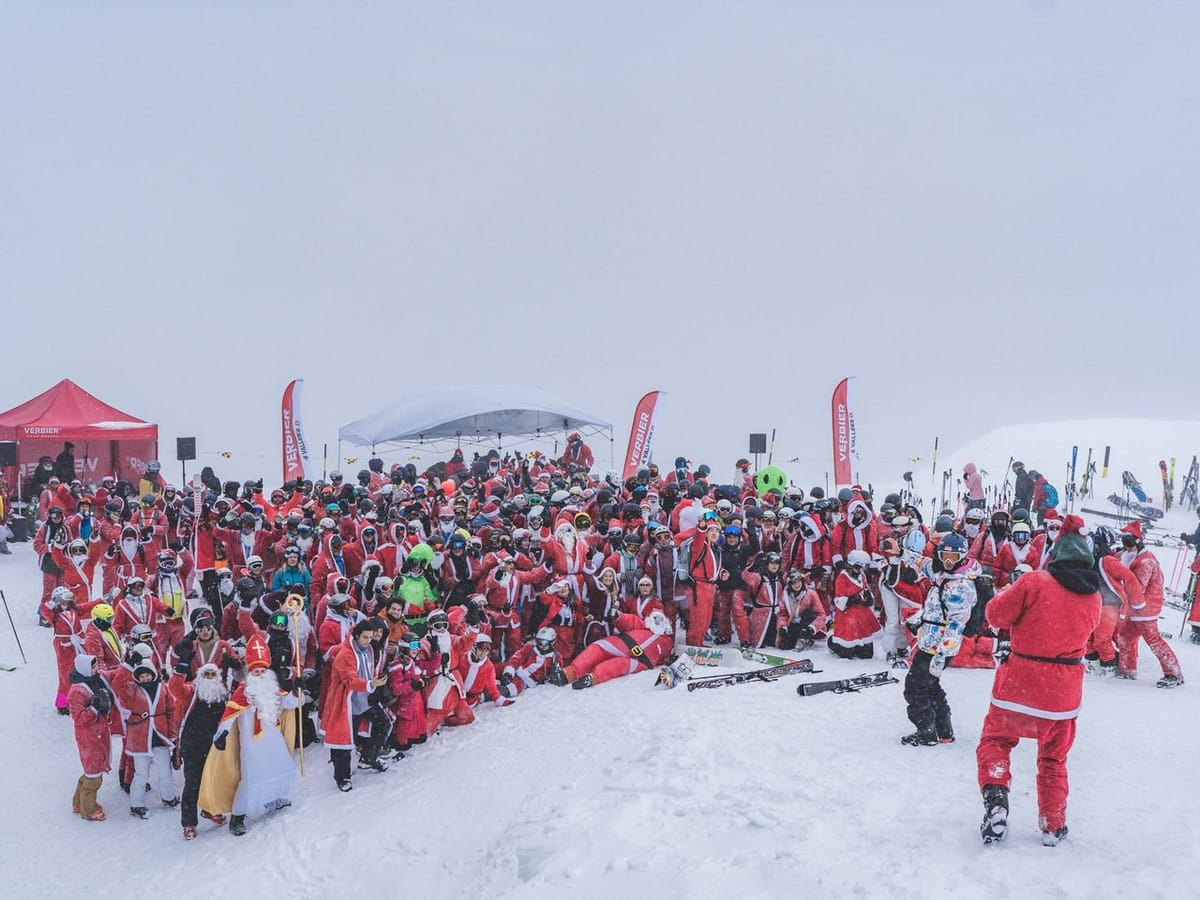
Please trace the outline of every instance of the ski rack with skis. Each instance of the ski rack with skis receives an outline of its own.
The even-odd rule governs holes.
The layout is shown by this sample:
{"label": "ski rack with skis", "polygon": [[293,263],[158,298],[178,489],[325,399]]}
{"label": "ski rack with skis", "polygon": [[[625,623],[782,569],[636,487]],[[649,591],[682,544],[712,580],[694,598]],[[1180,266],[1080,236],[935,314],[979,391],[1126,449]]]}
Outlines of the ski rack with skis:
{"label": "ski rack with skis", "polygon": [[812,659],[802,659],[790,662],[784,665],[744,672],[693,679],[687,682],[687,688],[689,692],[699,689],[710,689],[756,681],[772,682],[785,675],[801,673],[815,673],[821,670],[814,670]]}
{"label": "ski rack with skis", "polygon": [[837,694],[857,692],[867,688],[897,683],[898,679],[893,676],[890,671],[885,671],[870,675],[863,675],[847,679],[817,682],[811,682],[798,686],[797,693],[802,696],[811,696],[817,694],[831,692]]}

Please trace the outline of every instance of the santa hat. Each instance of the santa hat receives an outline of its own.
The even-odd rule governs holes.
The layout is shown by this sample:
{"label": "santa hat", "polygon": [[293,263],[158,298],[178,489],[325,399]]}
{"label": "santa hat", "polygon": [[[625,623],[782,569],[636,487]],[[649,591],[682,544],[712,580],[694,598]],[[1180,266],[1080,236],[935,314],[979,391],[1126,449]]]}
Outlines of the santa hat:
{"label": "santa hat", "polygon": [[484,505],[480,512],[480,515],[487,519],[493,520],[499,517],[499,506],[496,502],[492,501]]}
{"label": "santa hat", "polygon": [[1059,537],[1055,540],[1051,554],[1051,562],[1077,565],[1083,567],[1090,567],[1094,561],[1092,552],[1086,540],[1081,533],[1084,527],[1084,521],[1077,515],[1068,515],[1063,521],[1063,526]]}
{"label": "santa hat", "polygon": [[1051,507],[1046,509],[1043,514],[1043,521],[1051,521],[1049,520],[1061,521],[1062,518],[1056,509]]}
{"label": "santa hat", "polygon": [[265,669],[270,667],[271,661],[271,655],[267,643],[260,634],[256,632],[247,641],[245,653],[245,666],[247,670],[261,668]]}
{"label": "santa hat", "polygon": [[1133,535],[1138,543],[1142,543],[1144,538],[1142,526],[1140,520],[1133,520],[1120,530],[1121,532]]}

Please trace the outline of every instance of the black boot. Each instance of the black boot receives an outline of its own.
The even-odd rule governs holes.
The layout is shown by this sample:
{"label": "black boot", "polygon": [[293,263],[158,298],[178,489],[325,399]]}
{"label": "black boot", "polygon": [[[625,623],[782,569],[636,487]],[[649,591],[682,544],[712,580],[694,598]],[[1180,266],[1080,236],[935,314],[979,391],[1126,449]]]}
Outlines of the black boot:
{"label": "black boot", "polygon": [[572,683],[572,688],[575,690],[583,690],[593,685],[593,677],[591,673],[587,673]]}
{"label": "black boot", "polygon": [[547,681],[551,684],[557,686],[565,686],[568,682],[565,674],[562,668],[555,665],[547,675]]}
{"label": "black boot", "polygon": [[1042,842],[1044,846],[1055,846],[1068,835],[1068,829],[1065,825],[1053,831],[1042,831]]}
{"label": "black boot", "polygon": [[982,795],[985,813],[980,829],[981,836],[985,844],[999,841],[1004,838],[1007,830],[1007,820],[1009,809],[1008,798],[1009,792],[1007,788],[999,785],[985,785],[982,790]]}
{"label": "black boot", "polygon": [[935,746],[939,743],[937,734],[934,732],[917,731],[901,738],[902,745],[918,747],[921,746]]}
{"label": "black boot", "polygon": [[230,833],[235,836],[241,836],[245,834],[247,830],[244,821],[245,815],[234,815],[230,817],[229,826]]}

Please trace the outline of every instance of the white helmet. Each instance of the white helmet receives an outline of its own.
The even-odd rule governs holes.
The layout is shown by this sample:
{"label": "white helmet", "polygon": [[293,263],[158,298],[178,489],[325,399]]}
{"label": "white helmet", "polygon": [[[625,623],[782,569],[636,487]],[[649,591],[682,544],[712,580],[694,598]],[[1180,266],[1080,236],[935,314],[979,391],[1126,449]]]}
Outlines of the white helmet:
{"label": "white helmet", "polygon": [[671,626],[669,620],[662,611],[655,609],[645,617],[645,623],[647,628],[656,635],[665,636],[671,634]]}
{"label": "white helmet", "polygon": [[786,506],[778,510],[777,516],[781,519],[792,519],[795,515],[795,510]]}
{"label": "white helmet", "polygon": [[555,644],[557,640],[557,633],[551,626],[544,626],[537,631],[535,635],[535,650],[544,655],[553,652]]}
{"label": "white helmet", "polygon": [[554,504],[565,503],[569,500],[569,495],[567,491],[563,490],[558,490],[553,493],[550,498],[550,502]]}
{"label": "white helmet", "polygon": [[847,555],[846,560],[848,565],[853,566],[867,566],[870,562],[870,555],[865,551],[858,549],[850,551]]}
{"label": "white helmet", "polygon": [[154,652],[151,646],[145,643],[137,643],[130,648],[132,653],[144,660],[152,659]]}
{"label": "white helmet", "polygon": [[73,599],[74,595],[70,588],[63,586],[55,588],[51,595],[51,600],[53,604],[60,605],[68,601]]}

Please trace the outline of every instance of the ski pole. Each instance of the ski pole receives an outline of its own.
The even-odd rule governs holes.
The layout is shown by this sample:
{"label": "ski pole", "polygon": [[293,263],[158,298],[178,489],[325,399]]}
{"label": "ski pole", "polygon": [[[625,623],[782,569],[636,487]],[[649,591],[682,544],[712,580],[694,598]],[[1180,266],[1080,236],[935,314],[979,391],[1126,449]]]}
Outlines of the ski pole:
{"label": "ski pole", "polygon": [[3,590],[0,590],[0,601],[2,601],[15,638],[20,652],[23,663],[27,665],[27,659],[25,655],[8,605]]}

